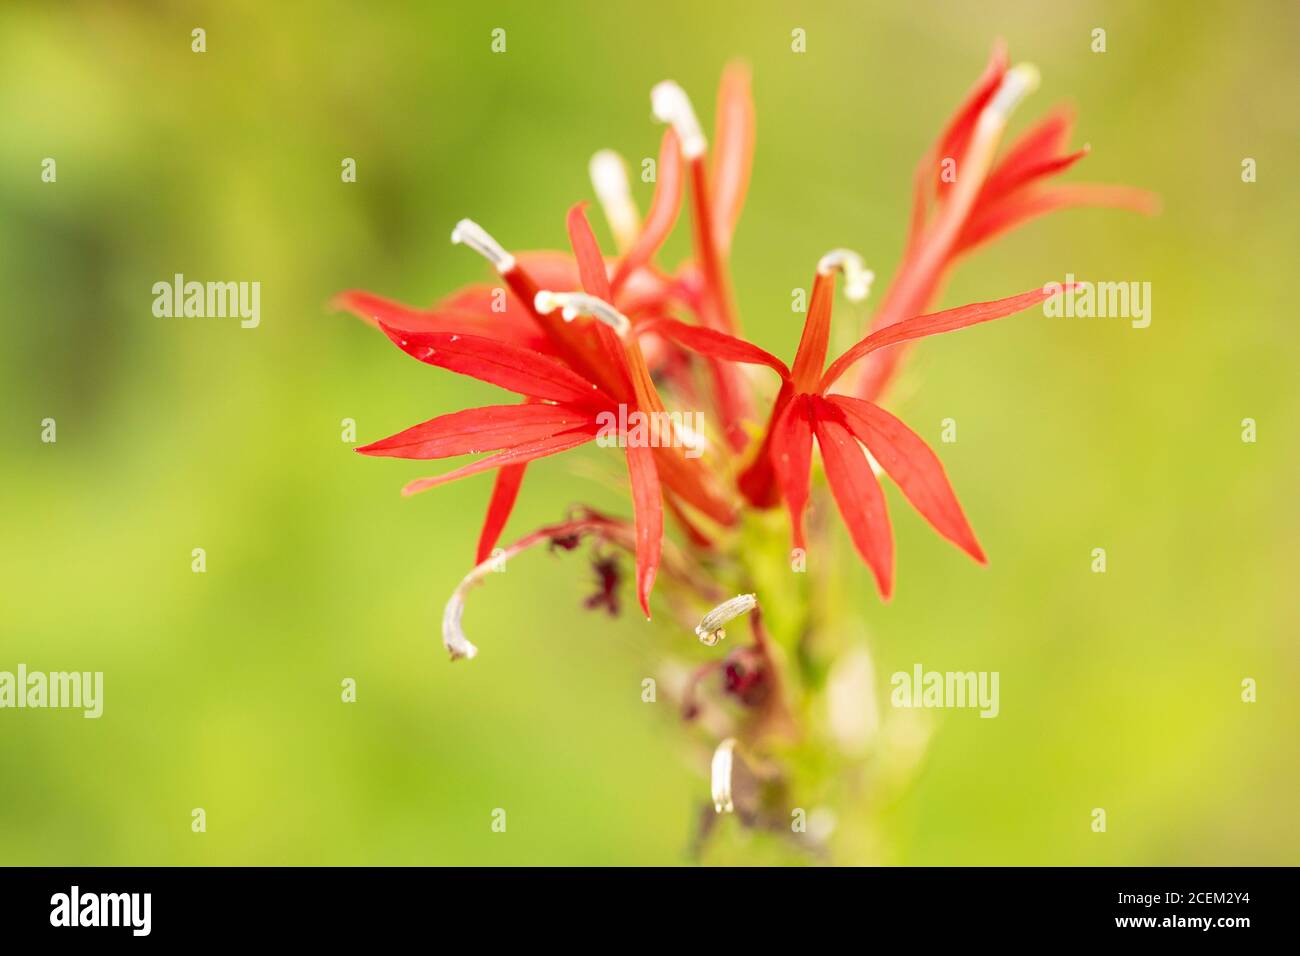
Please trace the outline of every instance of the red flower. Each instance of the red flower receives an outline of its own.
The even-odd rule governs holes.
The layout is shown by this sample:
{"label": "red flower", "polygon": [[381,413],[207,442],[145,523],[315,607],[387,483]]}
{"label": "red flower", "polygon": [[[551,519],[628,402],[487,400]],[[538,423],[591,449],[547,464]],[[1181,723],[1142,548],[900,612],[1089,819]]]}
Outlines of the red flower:
{"label": "red flower", "polygon": [[[790,510],[796,544],[802,547],[813,438],[817,438],[831,490],[855,543],[887,598],[892,588],[893,548],[883,497],[862,443],[935,529],[982,562],[981,551],[934,453],[898,420],[875,404],[908,341],[1010,314],[1046,299],[1041,292],[920,316],[954,260],[997,234],[1051,209],[1083,203],[1150,209],[1149,195],[1120,187],[1044,186],[1084,154],[1063,152],[1070,119],[1059,111],[1026,133],[999,161],[994,157],[1011,108],[1037,81],[1031,67],[1009,68],[999,46],[985,74],[917,170],[912,223],[899,272],[872,324],[875,331],[825,368],[835,270],[846,270],[851,297],[863,297],[868,275],[852,253],[838,251],[820,262],[808,316],[793,368],[740,338],[727,261],[748,182],[755,137],[748,71],[729,67],[720,85],[712,156],[686,93],[670,82],[652,90],[653,113],[670,126],[663,136],[652,205],[641,222],[620,159],[604,151],[592,159],[592,180],[619,250],[618,257],[603,257],[580,203],[569,210],[567,227],[571,252],[510,253],[469,219],[460,221],[451,237],[481,253],[497,269],[502,285],[475,284],[422,311],[354,290],[335,301],[377,326],[405,352],[426,363],[495,384],[520,397],[521,402],[447,413],[359,449],[364,454],[430,460],[487,451],[495,453],[447,473],[409,483],[407,494],[490,469],[498,472],[476,551],[476,567],[457,593],[479,579],[513,509],[528,462],[586,444],[598,435],[604,415],[664,413],[660,387],[687,407],[712,406],[716,430],[731,458],[747,456],[739,475],[725,456],[701,460],[677,445],[651,448],[627,439],[624,447],[636,527],[616,532],[620,545],[635,547],[638,600],[645,611],[660,562],[665,507],[697,549],[712,548],[718,532],[735,521],[737,501],[768,508],[784,500]],[[758,447],[749,448],[755,397],[738,364],[765,364],[780,373],[782,383]],[[665,272],[654,260],[678,217],[689,184],[693,254],[676,272]],[[457,610],[443,624],[453,656],[467,656]],[[833,394],[831,388],[862,359],[853,395]],[[590,532],[613,536],[616,521],[602,518]],[[692,352],[704,358],[706,376],[696,377]]]}
{"label": "red flower", "polygon": [[809,498],[812,441],[815,434],[831,491],[858,552],[872,570],[882,596],[888,600],[893,588],[893,541],[883,494],[859,442],[864,445],[932,527],[983,564],[985,557],[957,501],[938,458],[919,436],[879,406],[863,399],[829,393],[829,389],[858,361],[891,346],[1010,315],[1042,302],[1057,291],[1035,290],[992,302],[975,304],[906,320],[868,335],[825,368],[836,269],[844,270],[863,293],[861,261],[853,254],[838,249],[819,262],[805,326],[792,370],[770,353],[739,339],[666,319],[655,321],[654,328],[688,348],[727,361],[765,365],[779,372],[782,382],[760,456],[759,466],[768,465],[790,513],[795,547],[805,548],[803,514]]}
{"label": "red flower", "polygon": [[[629,320],[607,303],[615,297],[599,249],[580,204],[569,211],[568,224],[579,275],[586,294],[558,293],[540,288],[520,264],[473,224],[461,222],[459,239],[487,254],[520,301],[530,303],[531,313],[563,360],[508,340],[457,331],[420,331],[393,327],[380,318],[379,325],[397,346],[418,360],[494,384],[525,397],[525,404],[486,407],[443,415],[358,449],[361,454],[406,458],[435,459],[495,450],[494,454],[442,475],[410,482],[403,490],[407,495],[487,470],[500,469],[479,546],[478,562],[486,559],[516,499],[525,463],[591,442],[600,430],[599,412],[609,412],[617,418],[619,404],[647,412],[664,410]],[[660,476],[671,492],[721,523],[731,520],[731,507],[712,489],[708,474],[676,447],[653,448],[627,441],[626,457],[635,516],[638,600],[649,616],[649,596],[659,564],[663,522]],[[599,320],[579,325],[569,322],[579,314],[594,315]]]}
{"label": "red flower", "polygon": [[[1086,148],[1070,153],[1064,152],[1072,127],[1072,115],[1060,107],[1026,132],[998,160],[995,154],[1013,108],[1038,85],[1038,71],[1027,64],[1008,69],[1005,45],[997,43],[986,70],[917,167],[914,179],[913,209],[903,260],[871,326],[878,329],[922,312],[934,298],[949,268],[959,257],[1003,233],[1049,211],[1074,206],[1106,206],[1152,213],[1158,203],[1147,191],[1125,187],[1078,184],[1049,186],[1046,181],[1070,168],[1087,154]],[[853,391],[865,399],[878,398],[891,380],[906,349],[881,351],[864,363]]]}

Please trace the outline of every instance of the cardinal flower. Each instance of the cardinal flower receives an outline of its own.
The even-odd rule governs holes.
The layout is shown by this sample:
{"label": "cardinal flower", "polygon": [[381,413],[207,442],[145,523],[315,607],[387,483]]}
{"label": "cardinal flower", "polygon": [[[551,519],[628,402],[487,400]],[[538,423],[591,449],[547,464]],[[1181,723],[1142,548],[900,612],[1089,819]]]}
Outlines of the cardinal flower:
{"label": "cardinal flower", "polygon": [[[747,513],[786,505],[795,547],[815,550],[825,537],[805,532],[816,446],[831,498],[885,600],[893,593],[895,545],[878,473],[887,475],[934,530],[982,564],[986,558],[933,449],[881,404],[906,350],[917,340],[1022,312],[1065,290],[1055,283],[1014,296],[931,312],[952,265],[991,239],[1048,211],[1078,204],[1152,210],[1151,196],[1128,188],[1053,184],[1087,152],[1066,149],[1072,120],[1063,110],[1052,113],[998,155],[1011,112],[1037,84],[1037,71],[1026,65],[1010,67],[999,44],[984,74],[916,168],[912,214],[898,271],[862,339],[828,363],[828,343],[838,275],[850,300],[866,299],[873,277],[856,253],[837,248],[818,261],[804,328],[791,366],[745,339],[732,291],[729,252],[748,184],[754,145],[754,112],[748,71],[733,66],[723,75],[711,145],[684,90],[670,81],[652,87],[651,112],[664,124],[653,195],[644,220],[633,200],[625,163],[608,149],[595,154],[588,168],[617,254],[603,254],[581,201],[567,210],[568,250],[511,253],[472,220],[460,220],[451,239],[480,253],[497,272],[497,281],[469,286],[423,310],[355,290],[340,294],[337,303],[381,329],[400,349],[423,363],[498,386],[512,395],[511,402],[447,412],[358,449],[362,454],[425,460],[486,453],[485,457],[405,486],[407,495],[480,473],[496,473],[473,565],[453,591],[442,616],[442,642],[453,660],[477,655],[462,626],[466,595],[504,562],[545,545],[558,554],[591,542],[598,590],[586,607],[617,614],[623,555],[633,555],[637,601],[648,617],[653,587],[685,637],[694,625],[697,660],[664,669],[662,691],[675,697],[712,755],[713,801],[702,810],[699,844],[719,814],[734,812],[744,825],[792,836],[787,807],[860,789],[820,778],[862,759],[861,719],[874,693],[869,657],[831,659],[838,627],[833,587],[787,588],[773,573],[770,522],[745,520]],[[616,421],[616,453],[626,470],[631,520],[583,508],[497,549],[531,462],[601,441]],[[671,269],[656,261],[684,206],[690,211],[691,256]],[[896,778],[890,755],[915,752],[913,740],[881,748],[853,779]],[[646,441],[630,424],[636,415],[668,418],[672,440]],[[871,711],[865,743],[891,732]],[[643,700],[655,700],[656,679],[642,682]],[[678,528],[665,535],[665,512]],[[762,610],[773,610],[770,634]]]}
{"label": "cardinal flower", "polygon": [[[1059,106],[1017,139],[999,159],[997,151],[1013,110],[1039,83],[1038,69],[1026,63],[1009,68],[1005,45],[997,43],[985,71],[915,170],[913,206],[902,263],[871,325],[878,329],[923,312],[937,293],[949,268],[961,257],[999,235],[1051,211],[1076,206],[1102,206],[1152,213],[1158,204],[1151,193],[1130,187],[1086,184],[1048,185],[1048,181],[1070,169],[1089,152],[1087,148],[1066,152],[1073,121],[1070,111]],[[896,372],[906,348],[881,351],[864,363],[852,391],[864,398],[880,397]]]}
{"label": "cardinal flower", "polygon": [[[792,368],[743,339],[728,271],[731,243],[746,193],[754,146],[754,112],[747,69],[728,67],[720,87],[711,149],[686,92],[667,80],[651,89],[652,113],[668,126],[661,140],[653,198],[643,220],[632,197],[625,163],[605,149],[589,163],[593,187],[618,253],[603,255],[580,202],[567,212],[568,251],[511,253],[470,219],[457,223],[451,238],[483,255],[500,279],[462,289],[429,309],[415,309],[360,291],[342,292],[337,302],[378,327],[405,352],[423,362],[500,386],[516,396],[514,403],[453,411],[358,449],[364,454],[428,460],[491,451],[487,457],[406,486],[407,495],[484,471],[497,473],[469,580],[478,581],[509,519],[529,463],[593,442],[606,421],[666,413],[668,405],[712,408],[705,435],[710,453],[697,456],[699,436],[647,446],[625,432],[617,442],[627,470],[634,527],[614,534],[619,519],[601,517],[598,534],[635,550],[637,597],[645,612],[664,553],[664,511],[675,520],[689,549],[711,569],[744,568],[738,535],[728,533],[745,508],[789,507],[796,546],[806,546],[802,517],[810,495],[813,438],[817,440],[828,483],[854,543],[887,598],[893,583],[893,540],[873,460],[937,530],[979,561],[985,558],[932,450],[878,402],[908,342],[1026,309],[1047,297],[1039,291],[922,316],[954,261],[994,236],[1049,210],[1083,203],[1150,209],[1146,193],[1115,187],[1049,186],[1046,181],[1077,163],[1085,151],[1065,152],[1070,117],[1059,111],[1032,128],[999,159],[996,151],[1012,110],[1038,82],[1032,66],[1009,67],[999,45],[987,69],[916,171],[914,208],[902,263],[866,338],[826,366],[835,274],[845,273],[849,298],[865,298],[871,277],[858,256],[840,249],[820,261],[803,335]],[[691,213],[691,257],[670,271],[655,261],[685,204]],[[740,365],[765,364],[781,377],[776,399],[756,388]],[[765,428],[758,428],[756,409],[770,401]],[[602,579],[616,583],[618,575],[606,565]],[[696,597],[713,586],[696,579]],[[447,642],[457,655],[461,634]]]}
{"label": "cardinal flower", "polygon": [[684,346],[723,361],[767,365],[781,376],[781,385],[760,456],[770,467],[790,514],[795,548],[806,548],[803,514],[809,500],[812,447],[815,435],[830,488],[856,549],[873,572],[882,597],[889,598],[893,584],[893,540],[882,490],[861,445],[865,447],[924,518],[941,534],[983,564],[986,560],[935,453],[908,426],[873,402],[829,391],[855,363],[886,348],[1010,315],[1040,303],[1062,290],[1045,288],[991,302],[974,304],[905,320],[869,335],[825,367],[836,272],[845,272],[850,299],[864,298],[871,279],[859,256],[848,250],[833,250],[818,262],[807,318],[792,369],[766,351],[740,339],[666,319],[656,320],[652,327]]}
{"label": "cardinal flower", "polygon": [[[541,351],[499,338],[461,332],[402,329],[378,319],[380,327],[400,349],[420,361],[495,384],[524,398],[524,404],[489,406],[443,415],[358,449],[362,454],[415,459],[435,459],[494,450],[494,454],[444,474],[411,482],[403,491],[409,495],[487,470],[501,469],[479,549],[489,551],[514,502],[526,463],[591,442],[602,428],[602,412],[617,417],[620,405],[644,412],[662,411],[663,406],[628,318],[610,304],[613,294],[604,262],[580,203],[569,211],[568,224],[580,278],[587,292],[559,292],[536,288],[535,280],[485,232],[471,222],[460,222],[453,237],[486,254],[520,298],[531,303],[531,311],[569,364]],[[624,441],[635,520],[638,600],[649,616],[649,597],[659,564],[663,524],[661,473],[669,491],[722,523],[731,520],[730,506],[710,490],[708,479],[676,443],[652,448],[643,443]],[[580,326],[569,325],[581,315],[596,320]]]}

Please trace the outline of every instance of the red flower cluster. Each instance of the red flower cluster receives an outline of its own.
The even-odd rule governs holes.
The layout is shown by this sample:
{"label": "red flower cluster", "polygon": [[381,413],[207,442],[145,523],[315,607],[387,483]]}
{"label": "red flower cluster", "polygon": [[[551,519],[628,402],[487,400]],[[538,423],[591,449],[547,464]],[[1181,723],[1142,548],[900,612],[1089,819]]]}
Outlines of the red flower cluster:
{"label": "red flower cluster", "polygon": [[[999,158],[996,150],[1011,110],[1037,81],[1032,67],[1008,68],[1002,48],[916,172],[914,210],[902,265],[865,338],[826,365],[836,271],[845,273],[850,298],[863,298],[870,278],[856,254],[838,249],[820,261],[794,366],[739,338],[729,279],[729,249],[748,183],[755,137],[748,71],[734,65],[723,74],[711,154],[689,101],[676,84],[662,83],[651,94],[655,114],[666,123],[652,204],[642,222],[631,199],[622,162],[606,152],[592,160],[593,181],[620,250],[616,257],[603,255],[580,202],[568,211],[570,252],[509,253],[472,221],[462,220],[451,237],[483,254],[495,267],[504,287],[471,285],[427,310],[408,308],[360,291],[342,293],[338,304],[380,327],[399,348],[420,361],[500,386],[523,401],[445,414],[359,449],[362,454],[423,459],[496,452],[447,473],[407,484],[408,494],[489,469],[498,472],[476,554],[479,565],[489,558],[513,508],[528,462],[595,440],[609,412],[667,413],[660,389],[677,403],[702,403],[713,410],[715,444],[703,458],[689,453],[690,442],[618,442],[626,460],[633,507],[637,595],[645,613],[661,557],[665,506],[692,543],[704,547],[746,507],[788,506],[796,546],[804,547],[802,515],[809,497],[812,442],[817,440],[830,489],[851,536],[886,598],[892,590],[893,548],[889,520],[871,457],[937,531],[981,562],[985,558],[933,451],[918,436],[876,403],[910,341],[1010,315],[1047,299],[1041,290],[922,316],[953,262],[988,239],[1049,210],[1082,203],[1150,210],[1149,194],[1119,187],[1048,186],[1046,180],[1072,166],[1085,152],[1063,153],[1071,122],[1059,110],[1028,131]],[[671,273],[655,263],[657,253],[677,220],[689,182],[693,257]],[[767,365],[781,377],[760,439],[750,439],[762,399],[739,365]],[[857,380],[842,394],[832,390],[856,366]]]}

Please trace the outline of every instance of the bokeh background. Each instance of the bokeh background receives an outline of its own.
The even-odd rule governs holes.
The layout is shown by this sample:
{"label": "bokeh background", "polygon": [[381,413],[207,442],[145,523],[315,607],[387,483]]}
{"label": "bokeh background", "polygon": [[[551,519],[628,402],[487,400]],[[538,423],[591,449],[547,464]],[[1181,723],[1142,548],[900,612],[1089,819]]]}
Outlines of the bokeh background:
{"label": "bokeh background", "polygon": [[[333,291],[355,286],[421,305],[486,274],[480,260],[446,241],[455,219],[472,215],[515,248],[560,247],[566,206],[589,195],[587,157],[607,145],[636,160],[657,150],[647,91],[659,78],[679,79],[711,126],[713,89],[728,58],[752,63],[758,114],[757,164],[733,259],[738,303],[753,339],[791,355],[800,331],[788,299],[826,248],[854,246],[885,280],[900,256],[912,168],[1001,35],[1045,76],[1014,128],[1062,98],[1078,106],[1077,141],[1094,149],[1071,179],[1141,185],[1163,195],[1160,218],[1077,210],[1039,221],[963,264],[945,292],[946,305],[1010,294],[1065,275],[1153,283],[1153,324],[1140,332],[1121,320],[1010,320],[918,348],[893,408],[933,442],[944,417],[958,420],[958,443],[938,446],[992,563],[981,570],[896,506],[900,587],[887,607],[853,566],[883,696],[888,673],[913,667],[1001,671],[1001,717],[940,714],[922,768],[908,791],[860,809],[879,818],[885,863],[1272,864],[1297,862],[1297,522],[1295,250],[1299,9],[1292,3],[956,3],[732,4],[665,1],[652,4],[48,3],[5,3],[0,17],[0,276],[7,316],[1,359],[0,669],[104,670],[105,717],[55,711],[0,711],[0,864],[679,863],[708,783],[685,753],[671,707],[642,704],[639,683],[670,637],[629,614],[614,622],[581,610],[590,568],[537,554],[474,595],[465,622],[484,650],[473,664],[449,665],[436,637],[441,604],[468,564],[491,480],[482,477],[407,501],[397,488],[435,466],[358,457],[339,435],[344,417],[369,441],[441,412],[494,399],[493,390],[409,361],[372,330],[325,307]],[[153,317],[151,285],[174,275],[262,282],[262,325]],[[568,456],[534,468],[510,530],[520,534],[585,499],[627,510]],[[508,833],[490,832],[493,807],[509,809]],[[1108,549],[1108,573],[1090,573],[1092,548]],[[1107,808],[1108,833],[1090,832],[1091,808]],[[1092,28],[1107,29],[1107,53],[1089,52]],[[58,183],[41,183],[42,158],[57,159]],[[1258,160],[1258,183],[1241,182],[1242,158]],[[358,702],[340,703],[342,678],[357,680]],[[1259,442],[1241,442],[1242,418],[1257,419]],[[191,573],[192,548],[206,548],[208,573]],[[57,419],[57,444],[39,441],[44,417]],[[207,53],[190,52],[192,28],[207,29]],[[356,158],[358,182],[340,182],[342,158]],[[790,52],[791,29],[807,30],[807,53]],[[507,29],[507,53],[489,51],[494,27]],[[208,832],[191,833],[193,807],[207,810]],[[1258,703],[1240,702],[1245,677],[1258,681]]]}

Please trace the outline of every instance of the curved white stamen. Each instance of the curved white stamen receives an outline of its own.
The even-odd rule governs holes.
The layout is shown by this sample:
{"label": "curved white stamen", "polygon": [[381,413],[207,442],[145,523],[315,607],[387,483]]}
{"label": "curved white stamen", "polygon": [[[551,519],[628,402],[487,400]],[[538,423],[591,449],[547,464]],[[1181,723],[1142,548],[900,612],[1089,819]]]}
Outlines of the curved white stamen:
{"label": "curved white stamen", "polygon": [[451,234],[452,244],[463,244],[486,258],[501,275],[514,270],[516,263],[514,256],[507,252],[495,239],[473,220],[463,218],[456,225]]}
{"label": "curved white stamen", "polygon": [[713,755],[711,765],[711,792],[717,814],[734,812],[732,785],[734,751],[737,741],[733,738],[727,738],[719,744]]}
{"label": "curved white stamen", "polygon": [[819,274],[826,275],[839,268],[845,276],[845,295],[851,301],[858,302],[866,299],[869,294],[875,273],[866,268],[863,259],[854,251],[843,248],[837,248],[827,253],[818,261],[817,270]]}
{"label": "curved white stamen", "polygon": [[621,337],[625,337],[631,330],[630,320],[605,300],[583,293],[559,293],[548,290],[539,290],[534,297],[534,307],[540,314],[548,314],[559,309],[565,321],[572,321],[580,315],[589,315],[611,327]]}
{"label": "curved white stamen", "polygon": [[716,646],[725,636],[725,625],[741,615],[753,610],[757,605],[756,596],[751,593],[738,595],[720,604],[705,615],[695,630],[701,642],[707,646]]}
{"label": "curved white stamen", "polygon": [[1039,70],[1032,64],[1025,63],[1017,65],[1006,72],[999,87],[982,112],[979,122],[1004,124],[1012,112],[1024,98],[1036,90],[1041,79]]}
{"label": "curved white stamen", "polygon": [[689,98],[683,89],[674,81],[662,81],[651,90],[652,110],[655,118],[662,122],[671,124],[680,141],[682,154],[685,159],[692,160],[702,156],[706,151],[707,143]]}
{"label": "curved white stamen", "polygon": [[627,168],[619,153],[605,148],[594,154],[589,162],[589,172],[594,190],[620,251],[629,248],[635,240],[639,231],[640,217],[631,195]]}
{"label": "curved white stamen", "polygon": [[467,578],[453,593],[444,610],[442,622],[442,636],[444,645],[453,660],[474,658],[478,652],[478,648],[467,639],[461,624],[465,605],[465,594],[472,582]]}

